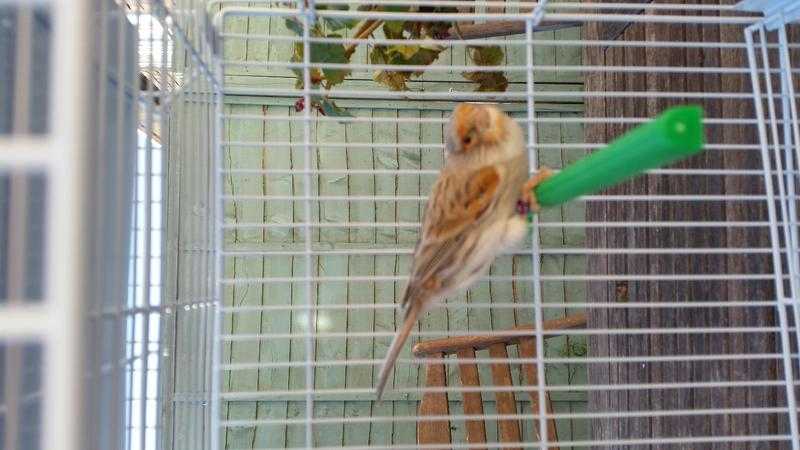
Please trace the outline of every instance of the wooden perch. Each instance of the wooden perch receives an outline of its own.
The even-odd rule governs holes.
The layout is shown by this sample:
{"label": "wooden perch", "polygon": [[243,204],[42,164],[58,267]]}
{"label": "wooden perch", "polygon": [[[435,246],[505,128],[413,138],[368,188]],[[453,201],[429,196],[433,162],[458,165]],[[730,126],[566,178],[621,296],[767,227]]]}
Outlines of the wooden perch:
{"label": "wooden perch", "polygon": [[[448,354],[455,353],[463,349],[479,350],[488,348],[495,344],[516,342],[527,337],[535,336],[534,326],[520,326],[512,329],[512,333],[501,333],[486,335],[462,336],[438,339],[419,343],[414,346],[412,350],[413,354],[418,357],[439,353]],[[563,318],[548,320],[544,321],[544,330],[562,330],[582,328],[586,326],[587,315],[581,313],[567,316]],[[530,332],[528,335],[520,332]]]}
{"label": "wooden perch", "polygon": [[[525,27],[526,25],[524,21],[499,21],[477,24],[466,24],[451,27],[448,31],[448,35],[443,38],[447,39],[466,39],[464,40],[516,35],[525,33]],[[553,31],[571,27],[580,26],[582,22],[554,22],[537,25],[534,29],[535,32],[542,31]]]}
{"label": "wooden perch", "polygon": [[[501,21],[499,22],[491,22],[479,24],[467,24],[450,27],[445,35],[441,39],[459,39],[468,40],[495,37],[510,36],[525,33],[525,21]],[[354,34],[353,39],[366,39],[385,22],[382,20],[374,20],[370,19],[362,22]],[[580,26],[582,22],[554,22],[552,23],[541,24],[534,28],[534,32],[543,31],[553,31],[571,27]],[[359,43],[354,43],[346,46],[345,51],[346,58],[349,58],[355,51]]]}

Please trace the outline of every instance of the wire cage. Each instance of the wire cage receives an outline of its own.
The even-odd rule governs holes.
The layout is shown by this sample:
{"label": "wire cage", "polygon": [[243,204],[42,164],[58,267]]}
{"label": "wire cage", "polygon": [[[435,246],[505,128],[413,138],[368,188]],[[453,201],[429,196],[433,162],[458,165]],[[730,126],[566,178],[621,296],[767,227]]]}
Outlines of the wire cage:
{"label": "wire cage", "polygon": [[[207,436],[210,397],[214,206],[212,166],[217,143],[216,110],[222,96],[211,70],[212,50],[204,30],[205,5],[198,2],[124,1],[2,0],[0,8],[0,202],[0,448],[17,450],[50,449],[139,449],[176,448],[173,438],[192,448],[210,448]],[[176,208],[173,222],[165,205]],[[205,166],[185,163],[204,160]]]}
{"label": "wire cage", "polygon": [[[428,0],[303,0],[0,0],[0,58],[0,112],[0,449],[118,449],[431,448],[800,448],[797,413],[799,350],[797,194],[800,130],[796,101],[800,6],[791,0],[615,2]],[[558,171],[677,104],[702,105],[707,144],[701,155],[538,214],[522,247],[498,257],[487,276],[424,315],[403,351],[381,402],[375,396],[376,375],[402,317],[399,307],[428,194],[444,162],[443,129],[455,105],[463,101],[497,104],[524,129],[531,173],[544,165]]]}
{"label": "wire cage", "polygon": [[[224,78],[223,203],[221,346],[219,399],[221,448],[797,448],[794,276],[796,115],[792,65],[798,42],[792,2],[613,2],[355,2],[322,0],[310,3],[216,1],[210,7],[219,36],[219,69]],[[452,108],[461,101],[497,103],[526,129],[532,171],[543,165],[559,170],[675,104],[699,104],[705,109],[706,151],[697,157],[538,215],[527,242],[519,251],[498,258],[487,277],[466,292],[448,299],[421,320],[393,373],[385,400],[376,403],[373,390],[377,369],[402,318],[396,304],[405,283],[426,197],[442,163],[443,127]]]}

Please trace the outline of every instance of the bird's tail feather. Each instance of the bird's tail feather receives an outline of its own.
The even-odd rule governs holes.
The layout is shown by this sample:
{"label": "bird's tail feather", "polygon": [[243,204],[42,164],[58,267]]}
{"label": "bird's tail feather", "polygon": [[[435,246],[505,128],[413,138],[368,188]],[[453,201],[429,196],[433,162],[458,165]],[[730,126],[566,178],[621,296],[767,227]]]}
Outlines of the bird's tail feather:
{"label": "bird's tail feather", "polygon": [[381,398],[390,374],[391,374],[398,356],[416,323],[421,309],[421,304],[418,300],[413,303],[408,304],[403,324],[396,334],[392,343],[388,350],[387,355],[380,372],[376,389],[377,399],[380,400]]}

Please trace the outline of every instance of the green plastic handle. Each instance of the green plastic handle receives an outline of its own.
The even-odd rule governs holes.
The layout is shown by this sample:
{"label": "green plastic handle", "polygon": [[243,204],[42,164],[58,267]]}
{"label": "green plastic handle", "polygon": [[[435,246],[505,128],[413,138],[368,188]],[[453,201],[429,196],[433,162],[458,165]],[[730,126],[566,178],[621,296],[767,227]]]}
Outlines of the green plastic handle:
{"label": "green plastic handle", "polygon": [[605,188],[616,184],[650,169],[657,168],[698,153],[702,150],[704,142],[704,134],[702,122],[703,114],[702,108],[698,106],[683,106],[669,109],[653,121],[638,127],[612,142],[608,146],[585,157],[542,182],[534,191],[539,205],[543,207],[555,206],[580,196],[595,193]]}

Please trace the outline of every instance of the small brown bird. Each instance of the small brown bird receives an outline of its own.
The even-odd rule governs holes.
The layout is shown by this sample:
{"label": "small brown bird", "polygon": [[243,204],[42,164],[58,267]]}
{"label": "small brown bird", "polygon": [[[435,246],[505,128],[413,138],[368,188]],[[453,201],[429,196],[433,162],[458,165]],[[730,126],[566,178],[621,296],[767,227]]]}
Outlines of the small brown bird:
{"label": "small brown bird", "polygon": [[521,128],[507,115],[494,106],[475,104],[460,104],[455,109],[446,127],[445,138],[445,164],[433,188],[425,210],[420,238],[415,248],[409,281],[401,303],[404,313],[404,321],[389,349],[376,386],[377,396],[380,400],[391,371],[402,347],[419,317],[438,301],[468,287],[485,274],[496,255],[517,245],[527,233],[526,217],[517,211],[518,200],[531,205],[534,210],[538,208],[531,193],[534,186],[550,175],[546,168],[528,180],[528,158]]}

